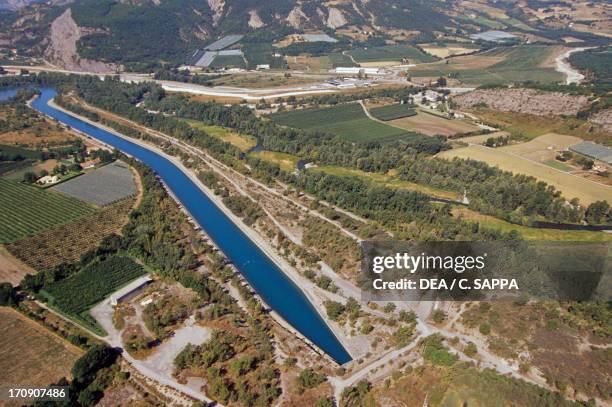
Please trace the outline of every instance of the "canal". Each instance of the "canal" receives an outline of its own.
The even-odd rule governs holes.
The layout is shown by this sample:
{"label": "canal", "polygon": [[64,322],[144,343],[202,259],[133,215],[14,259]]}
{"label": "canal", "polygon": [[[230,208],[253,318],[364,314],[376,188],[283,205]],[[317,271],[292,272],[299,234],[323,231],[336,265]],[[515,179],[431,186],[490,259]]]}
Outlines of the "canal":
{"label": "canal", "polygon": [[340,364],[350,361],[351,357],[303,293],[240,229],[232,220],[223,213],[185,173],[169,160],[148,149],[74,117],[52,107],[47,104],[56,94],[56,90],[49,88],[42,88],[40,97],[31,104],[33,108],[69,126],[118,149],[138,159],[153,169],[163,180],[185,207],[269,306],[296,329]]}

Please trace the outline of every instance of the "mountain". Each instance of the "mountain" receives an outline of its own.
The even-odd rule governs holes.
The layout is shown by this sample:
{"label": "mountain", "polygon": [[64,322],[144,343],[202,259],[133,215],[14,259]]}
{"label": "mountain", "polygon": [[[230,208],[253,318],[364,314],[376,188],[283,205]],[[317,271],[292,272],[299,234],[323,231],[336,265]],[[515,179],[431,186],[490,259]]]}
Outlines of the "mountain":
{"label": "mountain", "polygon": [[390,0],[386,1],[340,0],[277,0],[273,1],[241,0],[75,0],[68,5],[66,1],[41,3],[33,0],[2,0],[2,6],[13,11],[0,12],[0,43],[20,48],[20,53],[46,57],[60,66],[78,68],[82,59],[142,69],[165,62],[181,63],[196,49],[226,34],[247,34],[245,41],[277,41],[289,34],[307,31],[322,32],[343,36],[347,42],[363,42],[376,38],[383,43],[390,29],[396,35],[412,36],[421,35],[433,38],[434,33],[452,29],[458,25],[447,14],[450,2],[434,0]]}

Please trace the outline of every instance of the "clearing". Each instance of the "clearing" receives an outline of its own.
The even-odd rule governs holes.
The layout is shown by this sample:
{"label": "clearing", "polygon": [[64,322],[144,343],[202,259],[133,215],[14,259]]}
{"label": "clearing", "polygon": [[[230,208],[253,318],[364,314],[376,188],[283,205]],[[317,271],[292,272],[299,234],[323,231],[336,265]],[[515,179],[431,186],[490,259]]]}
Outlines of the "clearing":
{"label": "clearing", "polygon": [[325,108],[313,108],[273,113],[269,117],[280,125],[304,129],[317,130],[338,135],[350,141],[357,142],[380,141],[388,141],[407,136],[407,131],[380,123],[368,118],[359,103],[351,103]]}
{"label": "clearing", "polygon": [[64,341],[11,308],[0,307],[0,357],[0,382],[4,385],[25,385],[37,387],[44,387],[55,382],[61,378],[70,376],[70,370],[74,363],[83,353],[80,349]]}
{"label": "clearing", "polygon": [[450,136],[462,133],[467,133],[479,130],[478,126],[459,119],[449,119],[430,113],[419,110],[417,114],[409,117],[405,117],[390,121],[390,123],[396,126],[412,131],[424,134],[430,136],[439,135]]}
{"label": "clearing", "polygon": [[265,151],[259,151],[250,153],[251,156],[267,161],[275,163],[279,165],[281,169],[287,172],[292,172],[296,170],[299,158],[293,155],[279,152]]}
{"label": "clearing", "polygon": [[0,282],[10,282],[13,286],[17,286],[26,274],[35,275],[36,271],[12,255],[4,246],[0,245]]}
{"label": "clearing", "polygon": [[557,170],[545,164],[533,161],[511,151],[507,151],[502,148],[490,148],[479,145],[471,145],[467,147],[449,150],[440,153],[437,157],[451,159],[455,157],[483,161],[490,165],[499,167],[500,169],[532,176],[553,186],[562,192],[565,198],[570,199],[575,197],[579,198],[581,203],[586,205],[599,200],[612,201],[612,187],[608,186]]}
{"label": "clearing", "polygon": [[[24,237],[82,217],[96,211],[93,207],[79,200],[51,191],[0,178],[0,205],[3,215],[0,221],[0,243],[12,242]],[[23,205],[25,201],[29,205]]]}
{"label": "clearing", "polygon": [[469,53],[478,51],[480,49],[476,46],[468,43],[457,43],[455,44],[449,43],[444,45],[430,44],[420,44],[420,47],[427,53],[436,57],[441,58],[445,58],[450,56],[461,55]]}
{"label": "clearing", "polygon": [[453,216],[470,221],[474,221],[488,228],[497,230],[507,233],[513,230],[518,231],[525,240],[550,241],[569,241],[612,242],[612,234],[602,232],[588,231],[561,230],[537,228],[513,224],[491,216],[482,214],[464,207],[456,207],[452,209]]}
{"label": "clearing", "polygon": [[220,126],[208,125],[201,121],[184,119],[189,125],[223,141],[230,143],[244,152],[248,151],[257,145],[257,139],[253,136],[240,134],[232,129]]}

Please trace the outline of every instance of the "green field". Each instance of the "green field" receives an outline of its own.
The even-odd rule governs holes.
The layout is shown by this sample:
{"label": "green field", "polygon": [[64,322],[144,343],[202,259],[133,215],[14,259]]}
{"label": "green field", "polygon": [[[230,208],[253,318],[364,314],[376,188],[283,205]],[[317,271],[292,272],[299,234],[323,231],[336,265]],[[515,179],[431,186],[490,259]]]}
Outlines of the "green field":
{"label": "green field", "polygon": [[7,243],[16,241],[24,237],[73,220],[94,212],[95,208],[79,200],[51,191],[0,178],[0,210],[2,214],[0,218],[0,243]]}
{"label": "green field", "polygon": [[65,279],[56,282],[45,288],[42,293],[49,301],[50,305],[68,315],[96,333],[105,334],[102,329],[89,314],[88,311],[92,306],[101,301],[106,297],[123,286],[146,273],[143,267],[127,257],[114,256],[103,261],[90,264],[76,274]]}
{"label": "green field", "polygon": [[229,68],[242,68],[242,69],[246,68],[245,60],[242,56],[236,55],[222,55],[220,56],[216,56],[210,66],[212,69]]}
{"label": "green field", "polygon": [[272,45],[269,43],[246,43],[243,48],[244,56],[247,61],[247,69],[256,69],[256,65],[269,64],[272,69],[279,69],[284,68],[285,62],[283,57],[274,57],[274,51]]}
{"label": "green field", "polygon": [[267,151],[262,150],[256,152],[250,153],[251,156],[267,161],[278,164],[281,169],[287,172],[292,172],[296,170],[297,165],[299,158],[293,155],[279,152]]}
{"label": "green field", "polygon": [[417,113],[415,109],[411,107],[407,104],[395,104],[393,105],[384,106],[380,107],[376,107],[369,109],[371,115],[380,120],[387,121],[416,115]]}
{"label": "green field", "polygon": [[360,105],[356,103],[350,103],[327,108],[319,108],[303,109],[271,114],[270,118],[279,124],[297,128],[321,131],[337,135],[354,142],[383,141],[389,141],[410,135],[407,131],[391,126],[379,123],[368,118]]}
{"label": "green field", "polygon": [[343,54],[340,52],[334,52],[336,53],[331,53],[328,55],[328,59],[330,63],[333,68],[341,66],[344,67],[349,67],[356,66],[356,65],[351,58],[347,55]]}
{"label": "green field", "polygon": [[220,126],[208,125],[205,123],[200,121],[187,119],[181,119],[183,120],[193,127],[203,131],[210,135],[233,145],[245,152],[256,146],[257,142],[256,138],[252,136],[240,134],[229,128]]}
{"label": "green field", "polygon": [[574,168],[568,165],[563,163],[556,160],[546,160],[548,161],[544,161],[544,164],[562,171],[567,172],[574,170]]}
{"label": "green field", "polygon": [[349,54],[358,62],[396,61],[401,61],[403,57],[409,59],[411,63],[423,63],[432,62],[438,60],[434,57],[426,54],[414,47],[409,45],[387,45],[383,46],[356,49],[346,52]]}
{"label": "green field", "polygon": [[451,76],[466,84],[476,85],[485,84],[509,84],[528,81],[537,81],[543,83],[552,83],[562,81],[565,77],[551,66],[543,66],[556,48],[550,46],[530,45],[524,45],[510,48],[498,48],[475,55],[453,58],[446,61],[422,66],[418,66],[414,69],[409,70],[409,75],[413,77],[428,77]]}

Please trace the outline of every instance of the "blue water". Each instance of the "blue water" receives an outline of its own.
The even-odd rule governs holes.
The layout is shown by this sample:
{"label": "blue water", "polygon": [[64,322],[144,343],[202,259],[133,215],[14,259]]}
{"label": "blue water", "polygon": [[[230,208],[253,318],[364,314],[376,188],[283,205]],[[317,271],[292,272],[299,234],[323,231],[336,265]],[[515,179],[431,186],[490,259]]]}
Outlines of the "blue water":
{"label": "blue water", "polygon": [[5,89],[0,89],[0,102],[5,101],[14,96],[17,94],[17,89],[15,88],[3,88]]}
{"label": "blue water", "polygon": [[339,363],[344,364],[352,359],[301,291],[275,265],[184,173],[169,160],[145,148],[53,108],[47,104],[56,94],[55,90],[43,87],[41,96],[33,102],[32,106],[37,110],[122,151],[138,159],[153,169],[164,181],[177,197],[224,253],[234,264],[269,306],[300,332],[328,354]]}

